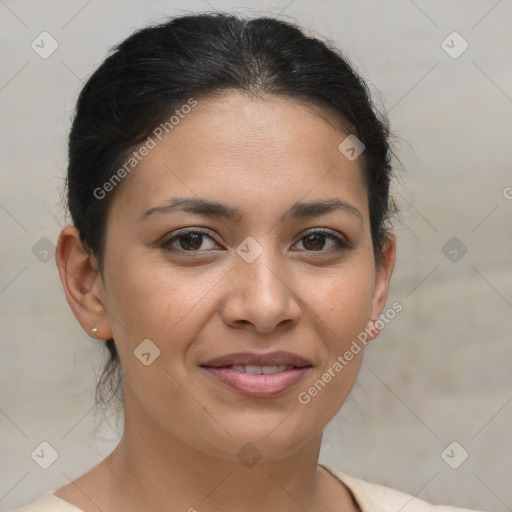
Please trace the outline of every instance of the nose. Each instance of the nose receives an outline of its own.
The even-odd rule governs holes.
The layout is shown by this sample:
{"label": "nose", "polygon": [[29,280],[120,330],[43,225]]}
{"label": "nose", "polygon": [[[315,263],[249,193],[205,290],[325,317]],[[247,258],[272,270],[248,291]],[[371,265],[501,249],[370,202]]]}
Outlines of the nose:
{"label": "nose", "polygon": [[270,333],[277,329],[290,328],[298,323],[301,315],[300,303],[289,272],[284,267],[285,263],[279,261],[279,256],[273,256],[270,250],[264,250],[255,260],[249,263],[242,258],[237,256],[235,263],[236,267],[229,274],[228,291],[221,307],[221,311],[224,322],[231,327],[244,329],[266,334]]}

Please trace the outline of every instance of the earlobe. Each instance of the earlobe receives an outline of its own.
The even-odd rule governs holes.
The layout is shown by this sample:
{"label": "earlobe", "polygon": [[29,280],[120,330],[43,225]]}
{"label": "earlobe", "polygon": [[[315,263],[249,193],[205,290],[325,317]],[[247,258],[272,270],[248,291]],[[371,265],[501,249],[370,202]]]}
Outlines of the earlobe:
{"label": "earlobe", "polygon": [[95,256],[88,253],[84,248],[80,239],[79,232],[74,226],[68,226],[61,231],[57,245],[55,257],[60,278],[63,286],[67,301],[80,324],[86,333],[100,339],[108,339],[112,336],[104,303],[102,281]]}
{"label": "earlobe", "polygon": [[[395,263],[396,255],[396,236],[391,233],[386,235],[386,239],[382,249],[382,261],[376,272],[376,277],[374,293],[370,314],[370,322],[374,327],[380,322],[378,319],[384,309],[387,299],[389,290],[389,286]],[[379,328],[371,328],[372,335],[367,339],[373,339],[379,334]]]}

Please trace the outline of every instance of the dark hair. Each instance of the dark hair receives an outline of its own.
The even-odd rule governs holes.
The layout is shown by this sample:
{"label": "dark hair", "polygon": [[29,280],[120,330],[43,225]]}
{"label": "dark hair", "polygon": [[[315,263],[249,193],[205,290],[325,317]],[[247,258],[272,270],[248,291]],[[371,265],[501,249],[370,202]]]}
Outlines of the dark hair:
{"label": "dark hair", "polygon": [[[269,17],[243,19],[231,14],[208,13],[175,17],[162,24],[138,30],[117,46],[112,53],[89,78],[79,96],[69,138],[69,159],[67,179],[68,206],[74,225],[79,231],[84,248],[96,256],[102,273],[106,217],[108,207],[115,191],[99,199],[96,191],[107,183],[133,152],[164,119],[190,99],[233,90],[242,91],[255,96],[276,95],[323,107],[339,122],[341,131],[354,135],[366,146],[361,161],[368,192],[371,233],[376,264],[382,262],[382,249],[389,228],[388,220],[394,205],[389,195],[391,172],[391,154],[387,121],[373,105],[368,88],[335,46],[306,35],[298,26]],[[106,394],[114,396],[120,388],[119,361],[114,339],[105,342],[110,356],[96,387],[96,403],[105,403]]]}

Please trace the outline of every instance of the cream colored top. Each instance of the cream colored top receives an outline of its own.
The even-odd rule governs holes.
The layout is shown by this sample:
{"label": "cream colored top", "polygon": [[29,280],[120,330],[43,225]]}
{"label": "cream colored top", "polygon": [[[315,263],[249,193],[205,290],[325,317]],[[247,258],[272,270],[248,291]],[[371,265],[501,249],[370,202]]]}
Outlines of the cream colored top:
{"label": "cream colored top", "polygon": [[[324,468],[346,485],[352,493],[362,512],[472,512],[465,509],[455,507],[431,505],[415,497],[399,491],[379,485],[366,482],[320,464]],[[82,510],[56,496],[51,491],[15,512],[84,512]]]}

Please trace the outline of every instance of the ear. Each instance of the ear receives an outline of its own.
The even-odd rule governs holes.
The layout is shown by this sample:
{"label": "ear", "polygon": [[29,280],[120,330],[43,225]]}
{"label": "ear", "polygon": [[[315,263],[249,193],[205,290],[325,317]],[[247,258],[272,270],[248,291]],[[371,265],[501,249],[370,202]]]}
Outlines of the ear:
{"label": "ear", "polygon": [[[374,292],[370,313],[370,319],[376,320],[383,311],[387,300],[390,281],[394,269],[396,254],[396,237],[391,233],[386,235],[386,239],[382,249],[382,261],[377,268]],[[365,332],[369,333],[367,340],[374,339],[378,334],[379,330],[373,326],[373,322],[369,321],[372,326]]]}
{"label": "ear", "polygon": [[[112,332],[109,325],[107,313],[104,304],[103,282],[99,271],[96,257],[85,250],[80,239],[79,232],[74,226],[68,226],[61,231],[58,241],[55,256],[59,274],[65,293],[67,301],[81,326],[88,335],[98,339],[107,339],[112,338]],[[97,332],[92,332],[92,327],[96,327]]]}

